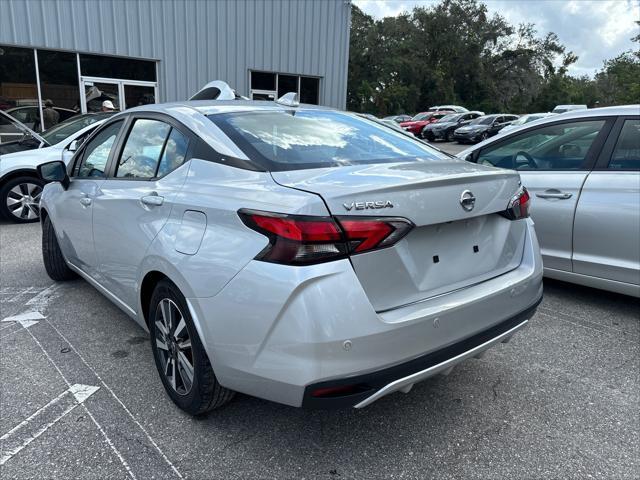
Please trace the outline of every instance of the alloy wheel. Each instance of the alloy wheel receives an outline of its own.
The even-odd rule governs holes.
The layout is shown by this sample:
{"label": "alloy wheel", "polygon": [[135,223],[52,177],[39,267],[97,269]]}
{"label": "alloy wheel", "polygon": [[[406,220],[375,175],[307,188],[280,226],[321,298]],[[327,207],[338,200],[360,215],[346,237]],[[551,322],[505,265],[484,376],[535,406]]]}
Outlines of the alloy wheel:
{"label": "alloy wheel", "polygon": [[185,320],[178,306],[171,299],[165,298],[159,302],[156,310],[155,323],[155,342],[161,361],[162,371],[169,384],[179,395],[186,395],[190,392],[193,385],[194,376],[193,355],[191,341]]}
{"label": "alloy wheel", "polygon": [[42,192],[42,187],[37,184],[28,182],[24,182],[16,185],[9,191],[6,200],[6,205],[8,210],[12,215],[21,220],[34,220],[38,218],[40,214],[39,207],[39,203]]}

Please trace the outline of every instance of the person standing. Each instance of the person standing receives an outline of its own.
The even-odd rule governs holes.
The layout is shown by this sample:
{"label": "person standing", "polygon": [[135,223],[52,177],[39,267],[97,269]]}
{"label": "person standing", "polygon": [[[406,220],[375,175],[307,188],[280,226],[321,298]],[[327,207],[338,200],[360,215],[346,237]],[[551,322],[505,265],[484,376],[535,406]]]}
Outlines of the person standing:
{"label": "person standing", "polygon": [[52,100],[48,99],[44,103],[45,108],[43,110],[44,131],[48,129],[59,122],[59,118],[60,116],[58,112],[53,108],[54,104]]}

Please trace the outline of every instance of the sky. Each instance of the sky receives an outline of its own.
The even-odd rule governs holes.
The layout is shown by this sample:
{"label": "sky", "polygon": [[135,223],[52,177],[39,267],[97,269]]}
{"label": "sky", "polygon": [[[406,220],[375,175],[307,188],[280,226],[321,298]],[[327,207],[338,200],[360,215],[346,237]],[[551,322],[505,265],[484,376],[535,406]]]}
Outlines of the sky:
{"label": "sky", "polygon": [[[580,58],[569,69],[569,73],[576,76],[585,75],[593,76],[603,65],[603,61],[615,57],[624,51],[634,48],[634,43],[629,40],[640,32],[634,21],[640,19],[640,0],[480,0],[487,5],[489,13],[498,13],[515,25],[522,23],[534,23],[540,36],[550,31],[557,34],[561,43]],[[439,0],[353,0],[353,3],[366,13],[378,19],[388,16],[394,16],[406,11],[411,11],[414,6],[429,6],[439,3]]]}

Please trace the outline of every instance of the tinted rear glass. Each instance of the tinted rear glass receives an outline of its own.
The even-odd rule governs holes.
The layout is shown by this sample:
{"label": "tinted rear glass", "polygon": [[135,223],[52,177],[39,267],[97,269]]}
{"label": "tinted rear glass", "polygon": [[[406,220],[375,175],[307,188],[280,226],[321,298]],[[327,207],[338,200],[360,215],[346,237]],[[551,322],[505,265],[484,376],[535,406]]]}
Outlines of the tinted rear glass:
{"label": "tinted rear glass", "polygon": [[482,124],[484,125],[492,123],[496,118],[495,116],[485,116],[483,117],[479,117],[471,121],[470,124],[474,125],[478,124]]}
{"label": "tinted rear glass", "polygon": [[458,120],[462,115],[460,114],[447,114],[439,120],[438,121],[439,123],[454,122]]}
{"label": "tinted rear glass", "polygon": [[249,158],[255,161],[267,170],[278,171],[374,163],[410,162],[443,160],[449,157],[406,135],[379,124],[357,116],[339,112],[297,110],[293,111],[244,112],[212,115],[208,117],[225,132]]}

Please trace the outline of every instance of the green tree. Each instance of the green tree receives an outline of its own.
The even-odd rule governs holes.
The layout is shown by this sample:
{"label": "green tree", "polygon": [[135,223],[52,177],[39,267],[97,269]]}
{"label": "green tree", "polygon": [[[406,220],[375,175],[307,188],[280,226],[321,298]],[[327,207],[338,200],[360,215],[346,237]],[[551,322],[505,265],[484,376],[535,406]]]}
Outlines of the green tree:
{"label": "green tree", "polygon": [[[640,52],[627,52],[607,62],[594,79],[568,76],[568,69],[578,58],[563,46],[555,34],[550,33],[540,36],[533,24],[510,25],[501,15],[489,15],[486,5],[476,0],[443,0],[430,8],[417,7],[398,16],[376,20],[353,5],[350,46],[347,103],[349,109],[382,115],[420,111],[437,104],[456,103],[488,112],[509,111],[520,113],[531,111],[546,111],[561,103],[585,103],[591,106],[609,104],[638,102],[640,93]],[[640,41],[640,34],[633,40]]]}

